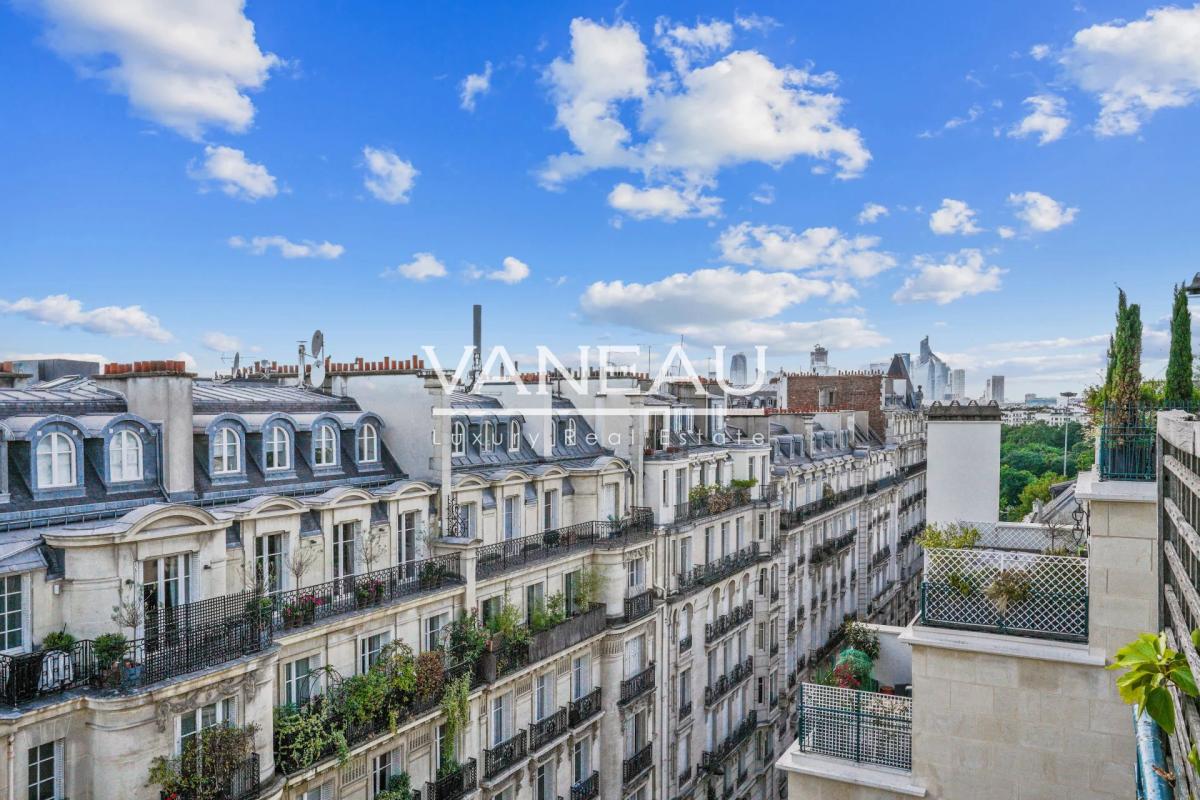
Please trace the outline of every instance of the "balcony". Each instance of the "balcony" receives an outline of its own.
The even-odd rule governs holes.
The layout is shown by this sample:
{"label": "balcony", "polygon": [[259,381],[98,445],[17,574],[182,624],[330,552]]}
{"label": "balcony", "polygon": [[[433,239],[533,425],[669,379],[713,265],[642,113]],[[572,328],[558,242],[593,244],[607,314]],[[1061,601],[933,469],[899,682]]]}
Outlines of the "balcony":
{"label": "balcony", "polygon": [[459,771],[443,776],[432,782],[427,782],[423,800],[458,800],[477,789],[477,759],[471,758],[461,764]]}
{"label": "balcony", "polygon": [[926,459],[906,466],[902,467],[902,472],[905,478],[907,478],[920,472],[925,471],[927,464]]}
{"label": "balcony", "polygon": [[568,731],[568,711],[567,707],[562,707],[545,718],[530,725],[529,734],[530,750],[535,753],[543,747]]}
{"label": "balcony", "polygon": [[601,709],[601,688],[597,687],[579,699],[570,701],[568,708],[569,723],[571,727],[578,727],[597,715]]}
{"label": "balcony", "polygon": [[484,749],[485,779],[491,779],[520,762],[528,756],[527,737],[526,731],[522,730],[512,737],[489,749]]}
{"label": "balcony", "polygon": [[838,759],[911,771],[912,741],[912,698],[805,683],[799,688],[798,745],[802,751]]}
{"label": "balcony", "polygon": [[681,787],[687,784],[691,780],[693,772],[691,765],[688,765],[678,776],[678,785]]}
{"label": "balcony", "polygon": [[598,771],[593,771],[591,775],[575,784],[571,788],[571,800],[591,800],[599,795],[599,788]]}
{"label": "balcony", "polygon": [[714,584],[735,573],[756,563],[760,559],[758,542],[753,542],[734,553],[721,557],[710,563],[698,565],[677,576],[678,587],[677,592],[681,594]]}
{"label": "balcony", "polygon": [[713,622],[705,624],[705,639],[706,645],[712,644],[720,638],[734,630],[737,626],[750,620],[753,616],[753,601],[749,600],[740,606],[735,607],[732,611],[723,615]]}
{"label": "balcony", "polygon": [[710,487],[704,496],[690,497],[688,501],[676,504],[674,514],[674,523],[678,525],[687,522],[691,522],[735,510],[749,505],[754,502],[750,488]]}
{"label": "balcony", "polygon": [[1065,641],[1086,642],[1088,637],[1088,561],[1086,557],[1050,555],[1012,550],[968,549],[930,549],[925,551],[924,576],[920,591],[920,620],[923,625],[972,630]]}
{"label": "balcony", "polygon": [[769,653],[772,658],[778,655],[780,650],[780,646],[778,642],[773,642],[770,647]]}
{"label": "balcony", "polygon": [[746,717],[717,747],[714,751],[703,751],[701,765],[704,770],[711,773],[722,769],[722,761],[752,735],[757,725],[757,710],[751,710]]}
{"label": "balcony", "polygon": [[870,569],[875,569],[884,564],[891,557],[891,549],[890,545],[883,545],[885,546],[875,553],[872,558],[870,564]]}
{"label": "balcony", "polygon": [[679,652],[681,653],[689,651],[692,647],[693,641],[691,634],[689,634],[679,640]]}
{"label": "balcony", "polygon": [[780,600],[780,590],[776,588],[771,591],[770,596],[770,602],[772,605],[777,604]]}
{"label": "balcony", "polygon": [[1123,407],[1106,405],[1103,412],[1103,420],[1099,435],[1098,469],[1101,480],[1154,481],[1156,464],[1155,446],[1156,436],[1156,415],[1158,408],[1146,406]]}
{"label": "balcony", "polygon": [[711,684],[705,687],[705,704],[706,708],[710,707],[745,681],[753,674],[753,657],[748,657],[743,661],[734,665],[729,672],[719,677]]}
{"label": "balcony", "polygon": [[623,785],[628,786],[648,771],[652,765],[652,744],[648,743],[632,756],[623,761]]}
{"label": "balcony", "polygon": [[635,675],[622,681],[620,687],[620,697],[619,704],[626,705],[655,688],[655,664],[652,660],[647,667]]}
{"label": "balcony", "polygon": [[536,662],[560,654],[583,641],[604,632],[606,624],[605,605],[597,604],[583,613],[570,617],[559,624],[548,629],[532,634],[529,645],[529,661]]}
{"label": "balcony", "polygon": [[624,600],[623,616],[619,619],[621,624],[628,624],[649,615],[653,611],[654,603],[654,593],[652,589],[648,589]]}
{"label": "balcony", "polygon": [[[229,773],[219,780],[205,779],[208,784],[203,792],[182,791],[172,793],[160,792],[160,800],[255,800],[260,796],[262,789],[260,781],[260,759],[258,753],[251,753],[247,758],[221,770]],[[199,778],[198,774],[193,774],[192,780]],[[180,761],[176,757],[175,764]]]}
{"label": "balcony", "polygon": [[608,548],[622,547],[648,538],[653,533],[653,517],[651,509],[643,507],[633,507],[629,516],[619,520],[594,520],[480,547],[476,551],[476,579],[480,580],[542,561],[597,547]]}
{"label": "balcony", "polygon": [[680,705],[678,712],[678,717],[681,722],[691,717],[693,710],[693,704],[690,700]]}

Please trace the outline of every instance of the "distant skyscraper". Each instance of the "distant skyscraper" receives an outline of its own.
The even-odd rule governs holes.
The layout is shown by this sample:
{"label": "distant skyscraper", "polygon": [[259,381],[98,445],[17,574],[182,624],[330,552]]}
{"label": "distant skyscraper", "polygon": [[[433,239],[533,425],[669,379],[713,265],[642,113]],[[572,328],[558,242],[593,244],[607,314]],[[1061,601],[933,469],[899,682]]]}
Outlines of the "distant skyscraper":
{"label": "distant skyscraper", "polygon": [[748,378],[747,356],[743,353],[739,352],[732,355],[730,363],[730,372],[729,376],[730,384],[734,386],[744,386],[749,383]]}
{"label": "distant skyscraper", "polygon": [[965,369],[953,369],[950,373],[950,390],[951,398],[955,400],[961,400],[965,399]]}
{"label": "distant skyscraper", "polygon": [[948,399],[951,393],[950,380],[950,370],[947,364],[931,350],[928,335],[921,340],[919,353],[915,361],[909,369],[911,380],[923,388],[923,398],[925,402],[942,401]]}
{"label": "distant skyscraper", "polygon": [[984,400],[988,402],[994,401],[999,404],[1005,403],[1004,394],[1004,376],[998,375],[994,375],[987,380]]}

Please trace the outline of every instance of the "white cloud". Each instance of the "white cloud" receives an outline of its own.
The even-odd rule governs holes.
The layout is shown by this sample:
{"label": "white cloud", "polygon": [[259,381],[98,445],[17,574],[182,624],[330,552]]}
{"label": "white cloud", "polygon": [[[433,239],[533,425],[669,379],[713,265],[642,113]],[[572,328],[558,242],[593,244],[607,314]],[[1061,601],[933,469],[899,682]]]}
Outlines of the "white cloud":
{"label": "white cloud", "polygon": [[363,154],[368,175],[364,178],[364,185],[374,197],[386,203],[395,204],[407,203],[415,180],[420,173],[410,162],[403,160],[392,151],[368,146],[363,148]]}
{"label": "white cloud", "polygon": [[972,123],[979,119],[984,113],[984,109],[979,104],[974,104],[968,110],[965,115],[958,117],[953,117],[946,121],[939,130],[935,131],[926,130],[918,134],[918,138],[928,139],[937,137],[947,130],[952,130]]}
{"label": "white cloud", "polygon": [[753,226],[749,223],[742,223],[726,229],[720,236],[717,243],[725,260],[738,264],[788,270],[812,270],[815,275],[833,275],[862,279],[871,277],[894,266],[896,262],[890,254],[875,249],[879,243],[878,236],[845,236],[835,227],[809,228],[798,234],[786,226]]}
{"label": "white cloud", "polygon": [[762,183],[758,188],[751,196],[751,200],[763,205],[770,205],[774,203],[775,199],[775,189],[773,185],[766,183]]}
{"label": "white cloud", "polygon": [[201,182],[217,182],[223,192],[232,197],[252,201],[276,196],[278,192],[276,181],[264,165],[250,162],[242,150],[229,147],[206,145],[203,163],[190,163],[188,171],[190,177]]}
{"label": "white cloud", "polygon": [[1008,226],[1000,226],[995,230],[1001,239],[1011,239],[1016,235],[1016,231],[1012,228]]}
{"label": "white cloud", "polygon": [[487,273],[485,277],[490,280],[500,281],[511,285],[521,282],[529,276],[531,271],[527,264],[512,256],[503,258],[502,269]]}
{"label": "white cloud", "polygon": [[957,233],[965,235],[977,234],[983,230],[975,222],[976,213],[963,201],[944,197],[940,208],[931,214],[929,221],[929,227],[937,235],[949,235]]}
{"label": "white cloud", "polygon": [[39,300],[27,297],[11,302],[0,300],[0,313],[18,315],[60,328],[76,328],[90,332],[115,337],[140,337],[160,342],[170,341],[173,337],[161,324],[158,318],[145,312],[139,305],[123,306],[108,306],[85,310],[81,302],[65,294],[47,296]]}
{"label": "white cloud", "polygon": [[217,331],[210,331],[203,334],[201,338],[201,344],[206,348],[213,351],[222,353],[225,352],[237,351],[242,347],[239,339],[231,335]]}
{"label": "white cloud", "polygon": [[688,70],[692,61],[699,58],[708,58],[726,50],[732,45],[733,29],[729,23],[718,20],[713,20],[707,23],[698,22],[693,28],[673,22],[665,17],[659,17],[654,25],[655,44],[669,55],[677,72],[681,74]]}
{"label": "white cloud", "polygon": [[875,222],[880,218],[889,214],[888,208],[880,204],[872,202],[867,202],[857,216],[857,220],[859,224],[870,224]]}
{"label": "white cloud", "polygon": [[411,262],[386,269],[380,276],[384,278],[392,278],[401,277],[416,281],[423,281],[433,278],[445,277],[447,273],[446,266],[431,253],[425,252],[419,252],[414,254]]}
{"label": "white cloud", "polygon": [[487,60],[483,72],[479,73],[468,74],[461,83],[461,107],[465,110],[474,112],[476,105],[476,96],[485,95],[490,91],[490,81],[493,68],[491,62]]}
{"label": "white cloud", "polygon": [[186,351],[180,351],[175,356],[175,360],[183,361],[187,370],[193,372],[197,371],[198,365],[194,356]]}
{"label": "white cloud", "polygon": [[768,345],[768,355],[809,353],[814,344],[819,343],[840,350],[883,346],[889,342],[888,338],[871,327],[865,320],[855,317],[837,317],[811,321],[750,321],[711,326],[697,323],[677,332],[691,341],[708,344]]}
{"label": "white cloud", "polygon": [[1000,277],[1006,271],[996,266],[986,266],[982,252],[976,249],[964,249],[955,254],[950,254],[939,262],[928,256],[919,256],[913,262],[918,268],[917,274],[907,278],[901,288],[894,293],[893,299],[899,302],[911,302],[930,301],[943,305],[963,297],[999,290],[1001,281]]}
{"label": "white cloud", "polygon": [[214,126],[238,133],[248,129],[256,111],[247,93],[263,87],[271,70],[283,62],[274,54],[262,52],[255,39],[254,25],[244,14],[244,0],[207,0],[203,2],[162,2],[158,0],[41,0],[36,3],[49,23],[46,39],[53,50],[76,65],[84,76],[101,78],[115,92],[125,95],[136,113],[198,140],[206,127]]}
{"label": "white cloud", "polygon": [[780,23],[773,17],[752,13],[744,16],[740,15],[735,15],[735,25],[742,30],[751,31],[769,32],[772,29],[780,26]]}
{"label": "white cloud", "polygon": [[1060,139],[1066,131],[1070,123],[1070,119],[1066,112],[1066,104],[1062,97],[1050,94],[1042,94],[1029,97],[1022,101],[1032,110],[1020,122],[1009,130],[1008,135],[1015,138],[1023,138],[1035,134],[1039,136],[1039,145],[1044,145]]}
{"label": "white cloud", "polygon": [[229,237],[228,244],[235,249],[247,249],[255,255],[264,255],[268,249],[275,248],[284,259],[304,258],[337,259],[345,252],[344,246],[326,241],[317,243],[309,240],[293,242],[282,236],[255,236],[248,240],[240,236]]}
{"label": "white cloud", "polygon": [[1030,48],[1029,55],[1035,60],[1039,61],[1043,60],[1050,55],[1050,47],[1046,44],[1040,43],[1034,45]]}
{"label": "white cloud", "polygon": [[831,283],[830,302],[837,304],[844,303],[857,298],[859,294],[858,290],[850,284],[842,281],[835,281]]}
{"label": "white cloud", "polygon": [[[570,59],[557,58],[546,72],[556,110],[557,125],[565,130],[576,150],[550,157],[539,175],[549,189],[596,169],[623,168],[703,185],[725,166],[756,161],[778,166],[800,155],[836,163],[843,178],[858,176],[871,158],[857,130],[843,126],[839,120],[843,100],[834,94],[816,90],[828,86],[832,76],[790,67],[780,68],[756,51],[733,51],[711,65],[689,68],[670,80],[652,82],[647,51],[635,27],[625,21],[606,26],[579,17],[571,23],[572,44]],[[636,130],[643,135],[639,142],[621,118],[622,104],[627,104],[637,118]]]}
{"label": "white cloud", "polygon": [[1067,207],[1047,195],[1034,191],[1027,192],[1009,194],[1008,203],[1016,208],[1015,215],[1029,226],[1033,231],[1044,232],[1051,231],[1069,224],[1075,219],[1078,209]]}
{"label": "white cloud", "polygon": [[98,362],[102,364],[111,361],[108,357],[101,354],[72,352],[20,352],[10,351],[3,354],[0,359],[7,360],[47,360],[56,359]]}
{"label": "white cloud", "polygon": [[671,221],[682,218],[718,216],[720,212],[720,198],[702,195],[698,188],[686,187],[679,189],[668,186],[649,187],[644,189],[638,189],[628,183],[623,182],[616,185],[608,196],[608,205],[637,219],[643,220],[656,217]]}
{"label": "white cloud", "polygon": [[1116,21],[1092,26],[1077,32],[1060,60],[1070,77],[1084,90],[1097,95],[1101,109],[1094,129],[1099,136],[1134,134],[1158,109],[1190,106],[1200,91],[1200,4],[1189,8],[1167,7],[1149,9],[1144,18],[1132,22]]}

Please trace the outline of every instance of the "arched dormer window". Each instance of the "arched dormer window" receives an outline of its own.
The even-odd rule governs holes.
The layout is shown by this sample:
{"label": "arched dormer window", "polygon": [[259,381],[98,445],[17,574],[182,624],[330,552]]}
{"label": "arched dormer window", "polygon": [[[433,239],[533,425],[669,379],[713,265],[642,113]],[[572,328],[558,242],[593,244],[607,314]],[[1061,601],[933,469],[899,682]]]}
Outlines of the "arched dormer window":
{"label": "arched dormer window", "polygon": [[494,450],[495,440],[495,427],[493,423],[489,421],[485,421],[481,427],[481,437],[480,452],[489,453]]}
{"label": "arched dormer window", "polygon": [[42,437],[37,446],[38,489],[75,486],[77,482],[75,455],[75,444],[69,435],[57,431],[49,433]]}
{"label": "arched dormer window", "polygon": [[576,421],[573,419],[567,419],[566,424],[564,438],[564,442],[566,446],[574,446],[576,443]]}
{"label": "arched dormer window", "polygon": [[357,433],[357,459],[359,463],[374,463],[380,461],[377,427],[371,423],[364,423]]}
{"label": "arched dormer window", "polygon": [[118,482],[137,481],[143,479],[143,447],[141,438],[134,431],[126,429],[117,431],[109,441],[109,474],[111,482]]}
{"label": "arched dormer window", "polygon": [[282,470],[291,468],[291,437],[287,429],[282,425],[277,424],[270,427],[267,432],[264,443],[264,462],[266,470]]}
{"label": "arched dormer window", "polygon": [[557,419],[551,419],[551,432],[550,437],[552,446],[557,446],[559,441],[559,427]]}
{"label": "arched dormer window", "polygon": [[326,467],[337,466],[337,434],[332,424],[325,423],[318,425],[314,441],[314,465],[320,467]]}
{"label": "arched dormer window", "polygon": [[241,471],[241,441],[237,431],[227,426],[219,429],[216,433],[213,445],[213,474],[217,475],[237,473]]}
{"label": "arched dormer window", "polygon": [[511,452],[519,452],[521,444],[521,430],[519,421],[515,419],[509,421],[509,431],[508,450]]}
{"label": "arched dormer window", "polygon": [[460,421],[455,421],[452,426],[451,447],[451,454],[454,456],[460,456],[465,455],[466,435],[466,426]]}

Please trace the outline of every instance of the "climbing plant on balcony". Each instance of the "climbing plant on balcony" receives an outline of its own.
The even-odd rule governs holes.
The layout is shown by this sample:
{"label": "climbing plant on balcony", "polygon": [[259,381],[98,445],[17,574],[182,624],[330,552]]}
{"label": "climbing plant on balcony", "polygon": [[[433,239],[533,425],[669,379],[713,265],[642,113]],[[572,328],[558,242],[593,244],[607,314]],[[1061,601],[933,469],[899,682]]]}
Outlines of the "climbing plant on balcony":
{"label": "climbing plant on balcony", "polygon": [[532,609],[530,615],[530,626],[534,634],[555,627],[566,620],[565,601],[562,593],[555,593],[546,598],[545,602],[539,604]]}
{"label": "climbing plant on balcony", "polygon": [[450,624],[448,634],[450,650],[461,655],[464,660],[474,663],[486,649],[489,637],[488,631],[480,621],[476,610],[472,609],[469,613],[465,611],[461,613],[458,619]]}
{"label": "climbing plant on balcony", "polygon": [[[1158,634],[1145,633],[1118,650],[1113,663],[1106,668],[1111,670],[1122,669],[1127,671],[1117,679],[1118,692],[1125,702],[1137,707],[1139,716],[1144,712],[1149,714],[1156,724],[1170,736],[1175,730],[1175,712],[1170,690],[1172,686],[1190,698],[1200,696],[1195,680],[1184,654],[1168,647],[1165,631]],[[1200,647],[1200,630],[1193,630],[1191,634],[1193,646]]]}
{"label": "climbing plant on balcony", "polygon": [[601,600],[605,582],[605,577],[601,570],[594,566],[580,570],[578,579],[575,584],[575,603],[578,608],[586,611]]}
{"label": "climbing plant on balcony", "polygon": [[442,763],[454,762],[456,758],[455,750],[458,734],[467,727],[470,715],[469,706],[470,680],[469,675],[463,675],[448,683],[442,698],[441,709],[446,718],[446,730],[442,742]]}
{"label": "climbing plant on balcony", "polygon": [[179,756],[171,758],[158,756],[150,764],[148,784],[160,786],[165,794],[187,797],[191,800],[218,800],[227,796],[229,785],[235,773],[252,752],[257,726],[251,724],[242,727],[227,725],[212,726],[187,739]]}
{"label": "climbing plant on balcony", "polygon": [[963,523],[952,523],[942,526],[929,524],[917,538],[918,543],[925,549],[968,549],[976,546],[981,536],[979,528]]}

